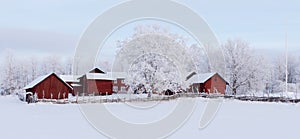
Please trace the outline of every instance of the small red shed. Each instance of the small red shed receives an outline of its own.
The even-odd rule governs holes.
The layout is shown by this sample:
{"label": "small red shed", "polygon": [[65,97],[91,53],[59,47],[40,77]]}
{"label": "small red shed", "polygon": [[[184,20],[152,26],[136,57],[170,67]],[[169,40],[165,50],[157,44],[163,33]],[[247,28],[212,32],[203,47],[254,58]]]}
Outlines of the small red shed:
{"label": "small red shed", "polygon": [[221,76],[217,73],[207,73],[203,74],[198,74],[191,78],[191,79],[193,83],[191,87],[197,91],[200,92],[204,92],[209,94],[216,93],[225,94],[226,88],[226,87],[228,84],[228,82]]}
{"label": "small red shed", "polygon": [[113,83],[114,79],[112,78],[110,74],[96,73],[88,73],[79,78],[80,80],[80,84],[82,85],[82,89],[84,93],[99,95],[107,95],[105,94],[111,95],[113,92]]}
{"label": "small red shed", "polygon": [[72,93],[73,88],[68,84],[65,82],[58,76],[54,73],[50,73],[52,74],[45,75],[38,78],[33,81],[25,87],[23,88],[27,91],[25,92],[32,92],[34,96],[36,92],[38,99],[64,99],[68,98],[68,94],[71,93]]}

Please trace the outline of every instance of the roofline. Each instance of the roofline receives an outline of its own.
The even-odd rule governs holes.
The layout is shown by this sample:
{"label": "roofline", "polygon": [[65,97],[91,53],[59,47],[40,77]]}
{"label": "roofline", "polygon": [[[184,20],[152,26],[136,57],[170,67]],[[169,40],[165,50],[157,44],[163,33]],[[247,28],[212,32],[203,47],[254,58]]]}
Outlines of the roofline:
{"label": "roofline", "polygon": [[108,72],[101,69],[103,68],[98,67],[94,67],[87,72],[88,73],[89,73],[94,70],[97,69],[103,72],[102,75],[104,73],[105,74]]}
{"label": "roofline", "polygon": [[[213,73],[210,77],[205,80],[204,83],[212,78],[213,76],[217,75],[224,81],[226,81],[224,82],[228,85],[230,84],[217,72],[210,72]],[[200,82],[195,82],[195,83],[199,83]],[[201,83],[200,83],[200,84],[201,84]],[[202,84],[203,84],[203,83],[202,83]]]}
{"label": "roofline", "polygon": [[[71,86],[61,78],[55,73],[53,73],[56,77],[66,85],[71,89],[73,90],[73,87]],[[48,77],[47,76],[47,78],[48,78]]]}
{"label": "roofline", "polygon": [[89,80],[102,81],[116,81],[113,79],[86,79]]}
{"label": "roofline", "polygon": [[36,84],[32,87],[30,88],[25,88],[25,87],[22,89],[28,90],[26,89],[31,89],[38,85],[42,82],[48,78],[52,75],[56,76],[57,78],[71,89],[73,90],[73,87],[72,87],[67,83],[60,78],[56,73],[52,72],[53,73],[47,74],[49,75],[42,80]]}
{"label": "roofline", "polygon": [[220,74],[216,72],[217,76],[218,74],[220,78],[225,81],[228,86],[229,84],[229,82],[223,78]]}
{"label": "roofline", "polygon": [[[83,76],[80,75],[60,75],[58,76],[62,79],[60,76],[70,76],[75,77],[73,78],[77,80],[78,81],[73,82],[75,81],[73,80],[72,79],[72,83],[76,83],[75,82],[78,83],[80,82],[79,78]],[[70,81],[65,81],[67,83]],[[76,78],[76,76],[77,76],[77,77]]]}

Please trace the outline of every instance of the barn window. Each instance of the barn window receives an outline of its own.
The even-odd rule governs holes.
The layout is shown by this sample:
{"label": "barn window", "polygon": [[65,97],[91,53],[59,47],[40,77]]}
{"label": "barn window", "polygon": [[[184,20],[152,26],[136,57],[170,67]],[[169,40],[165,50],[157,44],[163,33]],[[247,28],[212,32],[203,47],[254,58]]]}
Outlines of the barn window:
{"label": "barn window", "polygon": [[214,80],[216,83],[218,80],[216,76]]}

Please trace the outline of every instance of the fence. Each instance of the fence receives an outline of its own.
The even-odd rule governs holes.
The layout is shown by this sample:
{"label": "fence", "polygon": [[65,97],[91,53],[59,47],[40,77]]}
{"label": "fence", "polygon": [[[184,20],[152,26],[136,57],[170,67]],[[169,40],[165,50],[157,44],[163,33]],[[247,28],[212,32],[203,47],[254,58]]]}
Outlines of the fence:
{"label": "fence", "polygon": [[70,103],[86,104],[84,103],[116,103],[135,102],[140,102],[159,101],[165,101],[174,100],[178,98],[195,98],[199,97],[210,98],[222,98],[225,96],[221,94],[210,94],[210,95],[203,93],[200,94],[196,93],[177,93],[179,94],[169,95],[154,95],[150,97],[145,96],[147,95],[140,97],[139,95],[133,94],[127,94],[117,95],[119,94],[100,96],[95,96],[94,94],[84,95],[85,94],[77,95],[75,99],[68,100],[70,101]]}
{"label": "fence", "polygon": [[177,93],[179,94],[169,95],[171,96],[163,95],[154,95],[150,97],[144,96],[140,97],[139,95],[131,94],[124,94],[120,95],[116,94],[112,95],[96,96],[95,94],[83,95],[85,94],[78,95],[72,99],[58,99],[60,100],[52,99],[42,99],[38,101],[43,102],[49,102],[59,104],[75,103],[80,104],[101,103],[115,103],[136,102],[140,102],[161,101],[167,101],[174,100],[180,98],[205,98],[212,99],[216,98],[229,99],[233,99],[243,101],[247,101],[268,102],[272,102],[293,103],[299,103],[300,99],[296,99],[281,97],[267,97],[245,96],[231,96],[219,94],[194,93]]}

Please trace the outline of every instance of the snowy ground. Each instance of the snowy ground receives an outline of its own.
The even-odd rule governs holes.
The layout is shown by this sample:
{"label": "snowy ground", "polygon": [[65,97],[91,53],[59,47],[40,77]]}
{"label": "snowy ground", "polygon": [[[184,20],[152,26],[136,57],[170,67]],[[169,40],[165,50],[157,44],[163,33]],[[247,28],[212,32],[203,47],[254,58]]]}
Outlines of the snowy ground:
{"label": "snowy ground", "polygon": [[[276,103],[250,102],[244,102],[236,100],[225,100],[213,122],[207,128],[200,130],[198,129],[200,118],[206,103],[208,99],[198,98],[198,103],[194,112],[186,124],[168,138],[187,138],[192,139],[207,138],[226,138],[237,139],[244,138],[248,139],[265,138],[279,139],[284,138],[299,138],[300,108],[300,104]],[[92,139],[106,138],[96,131],[87,121],[81,113],[78,105],[74,104],[53,104],[47,103],[27,104],[20,101],[15,97],[11,96],[0,96],[0,107],[1,111],[0,122],[0,138],[21,139],[30,139],[34,138],[51,139],[66,139],[64,138],[81,139],[85,138]],[[172,110],[177,101],[173,101],[160,103],[153,108],[146,111],[139,110],[135,110],[125,104],[118,103],[104,104],[111,109],[114,114],[125,120],[135,122],[146,122],[146,120],[157,120],[162,116]]]}
{"label": "snowy ground", "polygon": [[298,92],[299,93],[291,92],[279,92],[267,94],[268,93],[258,92],[254,92],[252,93],[244,94],[240,94],[240,96],[248,96],[263,97],[280,97],[292,99],[299,99],[300,97],[300,93]]}

